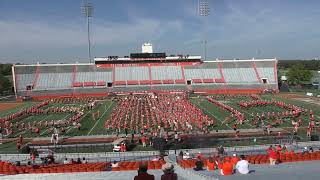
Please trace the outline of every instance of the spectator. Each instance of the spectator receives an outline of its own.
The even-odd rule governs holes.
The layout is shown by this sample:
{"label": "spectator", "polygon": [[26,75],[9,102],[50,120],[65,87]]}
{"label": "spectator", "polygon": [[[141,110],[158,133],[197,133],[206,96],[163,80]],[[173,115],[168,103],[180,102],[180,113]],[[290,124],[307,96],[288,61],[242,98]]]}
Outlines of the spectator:
{"label": "spectator", "polygon": [[146,164],[141,164],[138,171],[138,176],[137,174],[134,178],[134,180],[153,180],[155,179],[154,175],[149,174],[147,173],[147,169],[148,169]]}
{"label": "spectator", "polygon": [[221,158],[219,163],[218,166],[219,166],[221,175],[232,175],[233,173],[233,164],[227,159],[223,160],[225,159]]}
{"label": "spectator", "polygon": [[77,158],[76,164],[81,164],[82,163],[80,158]]}
{"label": "spectator", "polygon": [[35,164],[36,156],[34,152],[32,152],[31,155],[31,159],[33,166]]}
{"label": "spectator", "polygon": [[120,167],[119,166],[117,161],[113,161],[115,162],[111,163],[111,167],[114,168]]}
{"label": "spectator", "polygon": [[238,171],[240,174],[248,174],[249,172],[249,163],[246,159],[245,161],[245,156],[243,155],[240,156],[240,161],[238,161],[235,167]]}
{"label": "spectator", "polygon": [[86,164],[87,162],[86,158],[84,156],[82,159],[82,164]]}
{"label": "spectator", "polygon": [[183,158],[183,152],[181,150],[179,153],[179,159],[182,160]]}
{"label": "spectator", "polygon": [[190,155],[187,149],[183,155],[183,159],[190,159]]}
{"label": "spectator", "polygon": [[231,163],[233,164],[234,168],[235,166],[239,160],[239,159],[236,154],[233,154],[233,157],[231,159]]}
{"label": "spectator", "polygon": [[63,164],[69,164],[69,162],[67,158],[65,158],[65,161],[64,159]]}
{"label": "spectator", "polygon": [[202,153],[199,151],[196,157],[199,159],[202,159],[203,157]]}
{"label": "spectator", "polygon": [[215,163],[212,157],[209,157],[208,161],[207,159],[207,170],[209,171],[213,171],[215,168]]}
{"label": "spectator", "polygon": [[269,155],[270,165],[276,165],[277,155],[276,151],[272,149],[271,149],[267,152],[269,152]]}
{"label": "spectator", "polygon": [[171,163],[167,163],[163,165],[162,164],[162,169],[164,173],[161,177],[161,180],[177,180],[178,178],[176,173],[174,173],[174,167]]}
{"label": "spectator", "polygon": [[72,158],[69,163],[70,164],[75,164],[75,162]]}
{"label": "spectator", "polygon": [[146,142],[147,140],[145,136],[143,134],[143,138],[142,136],[141,140],[143,147],[146,147]]}
{"label": "spectator", "polygon": [[199,171],[203,170],[203,163],[201,159],[199,158],[198,158],[195,164],[196,167],[194,169],[195,171]]}
{"label": "spectator", "polygon": [[224,155],[225,151],[224,153],[224,149],[222,145],[220,145],[217,149],[219,157],[220,155]]}

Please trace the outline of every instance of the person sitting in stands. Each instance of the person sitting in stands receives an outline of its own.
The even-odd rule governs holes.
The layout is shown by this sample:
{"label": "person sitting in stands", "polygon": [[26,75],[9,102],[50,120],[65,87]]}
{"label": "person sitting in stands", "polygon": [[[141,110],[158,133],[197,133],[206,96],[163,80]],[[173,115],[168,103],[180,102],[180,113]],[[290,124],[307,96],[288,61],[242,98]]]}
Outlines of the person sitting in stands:
{"label": "person sitting in stands", "polygon": [[69,162],[67,158],[65,158],[65,161],[64,159],[63,164],[69,164]]}
{"label": "person sitting in stands", "polygon": [[118,162],[116,161],[114,161],[111,165],[112,168],[116,168],[119,167]]}
{"label": "person sitting in stands", "polygon": [[87,162],[87,161],[84,156],[82,159],[82,164],[86,164]]}
{"label": "person sitting in stands", "polygon": [[195,171],[199,171],[203,170],[203,163],[201,159],[199,158],[198,158],[195,164],[196,167],[194,169]]}
{"label": "person sitting in stands", "polygon": [[231,158],[231,162],[233,165],[234,168],[235,166],[239,160],[239,159],[236,154],[233,154],[233,157]]}
{"label": "person sitting in stands", "polygon": [[179,159],[182,160],[183,158],[183,152],[181,150],[179,153]]}
{"label": "person sitting in stands", "polygon": [[162,169],[164,173],[161,177],[161,180],[177,180],[178,178],[176,173],[174,173],[174,167],[171,163],[167,163],[163,165],[162,164]]}
{"label": "person sitting in stands", "polygon": [[190,159],[190,155],[187,149],[183,156],[183,159]]}
{"label": "person sitting in stands", "polygon": [[202,159],[203,157],[202,153],[199,151],[196,157],[199,159]]}
{"label": "person sitting in stands", "polygon": [[147,171],[148,169],[146,164],[142,164],[139,166],[138,175],[137,174],[134,178],[134,180],[153,180],[155,179],[154,175],[148,174]]}
{"label": "person sitting in stands", "polygon": [[246,159],[245,161],[245,157],[246,156],[242,155],[240,157],[241,160],[237,162],[237,163],[235,167],[237,169],[240,174],[248,174],[249,172],[249,163]]}
{"label": "person sitting in stands", "polygon": [[268,149],[269,155],[270,165],[276,165],[277,157],[277,152],[275,150],[271,149],[269,151]]}
{"label": "person sitting in stands", "polygon": [[69,163],[70,164],[75,164],[75,162],[72,158]]}
{"label": "person sitting in stands", "polygon": [[82,163],[80,158],[77,158],[76,164],[81,164]]}
{"label": "person sitting in stands", "polygon": [[230,159],[225,159],[225,160],[222,158],[221,158],[219,163],[218,166],[219,166],[221,175],[232,175],[233,173],[233,164],[228,160]]}
{"label": "person sitting in stands", "polygon": [[213,171],[215,169],[215,165],[216,165],[212,157],[208,157],[210,158],[207,160],[207,170],[209,171]]}

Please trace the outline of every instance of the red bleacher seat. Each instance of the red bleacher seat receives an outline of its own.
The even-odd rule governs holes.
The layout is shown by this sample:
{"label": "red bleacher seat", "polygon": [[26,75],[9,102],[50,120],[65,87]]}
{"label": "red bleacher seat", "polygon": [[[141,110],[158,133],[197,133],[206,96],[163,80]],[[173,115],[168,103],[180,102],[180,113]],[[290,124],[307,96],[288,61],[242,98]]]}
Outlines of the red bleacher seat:
{"label": "red bleacher seat", "polygon": [[148,165],[148,169],[161,169],[162,165],[165,164],[165,161],[161,160],[159,161],[141,161],[125,162],[119,162],[119,167],[115,168],[112,168],[112,171],[121,171],[136,170],[138,169],[141,163],[147,164]]}
{"label": "red bleacher seat", "polygon": [[163,84],[174,84],[174,80],[163,80],[163,82],[162,80]]}
{"label": "red bleacher seat", "polygon": [[203,79],[203,82],[206,83],[214,83],[214,79]]}
{"label": "red bleacher seat", "polygon": [[81,82],[75,82],[71,85],[74,87],[82,87],[83,85],[83,83]]}
{"label": "red bleacher seat", "polygon": [[185,80],[183,79],[176,79],[175,82],[177,84],[185,84]]}
{"label": "red bleacher seat", "polygon": [[151,81],[149,80],[141,80],[140,83],[140,85],[146,85],[151,84]]}
{"label": "red bleacher seat", "polygon": [[152,80],[152,84],[162,84],[161,80]]}
{"label": "red bleacher seat", "polygon": [[138,85],[139,83],[139,81],[135,80],[128,80],[127,83],[129,85]]}
{"label": "red bleacher seat", "polygon": [[98,81],[97,84],[97,86],[106,86],[106,82],[104,81]]}
{"label": "red bleacher seat", "polygon": [[112,84],[117,85],[126,85],[126,81],[114,81],[114,83]]}
{"label": "red bleacher seat", "polygon": [[192,82],[195,83],[202,83],[202,79],[192,79]]}
{"label": "red bleacher seat", "polygon": [[91,86],[95,86],[97,84],[94,82],[85,82],[82,84],[86,87]]}
{"label": "red bleacher seat", "polygon": [[224,80],[222,79],[215,79],[215,82],[218,83],[224,83]]}

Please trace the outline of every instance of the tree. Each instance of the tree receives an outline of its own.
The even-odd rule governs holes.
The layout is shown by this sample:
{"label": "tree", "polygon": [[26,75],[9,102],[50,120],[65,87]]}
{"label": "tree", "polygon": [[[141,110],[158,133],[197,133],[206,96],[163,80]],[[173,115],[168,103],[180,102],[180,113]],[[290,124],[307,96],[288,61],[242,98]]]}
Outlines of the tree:
{"label": "tree", "polygon": [[0,64],[0,73],[5,76],[11,75],[11,70],[12,64]]}
{"label": "tree", "polygon": [[301,63],[297,63],[299,64],[295,64],[290,67],[288,72],[287,74],[288,82],[293,85],[300,85],[305,82],[309,82],[310,81],[312,77],[312,73],[311,71],[306,69],[304,65]]}
{"label": "tree", "polygon": [[1,74],[0,75],[0,94],[1,94],[5,91],[6,91],[10,90],[12,86],[11,83],[8,78],[7,78]]}

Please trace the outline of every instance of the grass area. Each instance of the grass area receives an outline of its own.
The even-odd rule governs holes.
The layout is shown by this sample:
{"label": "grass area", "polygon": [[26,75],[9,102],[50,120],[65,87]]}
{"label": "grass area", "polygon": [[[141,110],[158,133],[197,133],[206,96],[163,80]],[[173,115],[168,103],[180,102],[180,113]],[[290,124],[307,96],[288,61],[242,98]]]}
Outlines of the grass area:
{"label": "grass area", "polygon": [[16,148],[16,142],[8,142],[10,143],[0,144],[0,153],[19,153],[19,152]]}
{"label": "grass area", "polygon": [[[81,120],[81,130],[76,129],[72,126],[68,127],[65,135],[70,136],[88,135],[107,134],[116,133],[111,130],[107,131],[104,127],[105,120],[109,118],[113,109],[117,106],[117,104],[108,99],[99,101],[98,106],[92,110],[86,110],[84,116]],[[246,96],[228,97],[224,99],[216,96],[212,98],[218,98],[218,101],[230,106],[244,114],[246,117],[245,123],[241,125],[237,125],[239,129],[246,129],[255,128],[251,122],[252,118],[251,114],[256,115],[256,113],[277,112],[287,111],[276,106],[257,107],[253,107],[245,109],[237,105],[238,102],[244,100],[251,100],[251,98]],[[207,101],[206,96],[201,96],[197,97],[193,97],[189,100],[210,117],[216,119],[217,125],[209,130],[225,130],[232,129],[231,127],[236,121],[235,119],[231,120],[228,124],[222,123],[226,117],[230,116],[230,112],[219,107]],[[66,119],[72,116],[72,113],[53,113],[46,115],[43,114],[39,115],[33,115],[22,117],[11,122],[26,123],[36,121],[49,121],[53,120]],[[269,100],[273,99],[292,104],[305,108],[312,109],[314,112],[317,119],[320,119],[320,109],[317,105],[297,100],[284,98],[272,95],[261,95],[262,100]],[[0,116],[2,116],[16,112],[21,109],[29,107],[38,102],[25,102],[20,105],[12,109],[0,112]],[[82,105],[82,103],[69,104],[57,103],[52,103],[42,109],[52,107],[71,106],[78,107]],[[9,137],[15,137],[21,134],[26,137],[35,136],[26,130],[20,132],[16,132]],[[303,121],[303,126],[307,126],[309,121],[309,116],[300,116]],[[284,124],[283,124],[278,127],[292,127],[290,119],[286,119]],[[51,136],[51,132],[49,132],[45,129],[41,129],[41,136]],[[96,112],[100,111],[100,117],[94,121],[92,118],[92,113]],[[305,137],[303,130],[302,131],[301,136]],[[264,122],[269,124],[272,120]]]}
{"label": "grass area", "polygon": [[[244,129],[257,128],[251,123],[253,116],[252,118],[252,113],[254,117],[258,113],[276,112],[283,112],[288,110],[274,106],[257,107],[253,107],[245,109],[237,105],[238,102],[242,100],[250,100],[249,98],[243,97],[237,97],[235,98],[219,99],[219,101],[227,105],[228,105],[244,114],[246,117],[245,123],[242,125],[238,125],[238,129]],[[231,129],[232,124],[236,121],[235,119],[231,120],[229,124],[221,124],[225,117],[229,116],[230,114],[229,112],[219,107],[214,104],[209,102],[202,96],[191,99],[191,102],[198,106],[206,114],[211,117],[215,118],[217,123],[216,127],[213,129]],[[293,99],[287,99],[272,95],[261,95],[262,100],[272,100],[272,99],[299,106],[303,108],[312,109],[314,112],[316,119],[320,119],[320,109],[317,105]],[[309,115],[302,115],[299,117],[302,121],[302,126],[299,130],[298,135],[304,139],[308,139],[306,135],[306,129],[302,128],[308,126],[309,120]],[[284,123],[277,127],[284,128],[291,133],[292,129],[291,118],[286,118],[288,119],[284,119]],[[265,124],[272,123],[273,119],[265,120]]]}
{"label": "grass area", "polygon": [[32,106],[33,105],[37,104],[39,102],[24,102],[11,109],[7,110],[1,110],[0,108],[0,117],[4,117],[8,115],[13,114],[23,109],[25,109]]}

